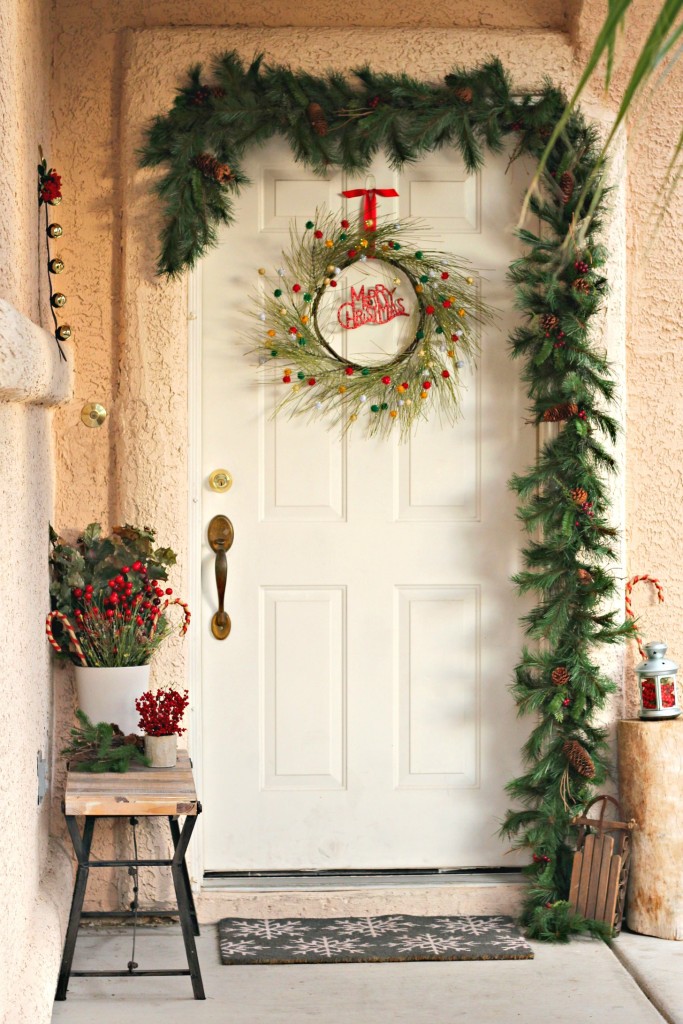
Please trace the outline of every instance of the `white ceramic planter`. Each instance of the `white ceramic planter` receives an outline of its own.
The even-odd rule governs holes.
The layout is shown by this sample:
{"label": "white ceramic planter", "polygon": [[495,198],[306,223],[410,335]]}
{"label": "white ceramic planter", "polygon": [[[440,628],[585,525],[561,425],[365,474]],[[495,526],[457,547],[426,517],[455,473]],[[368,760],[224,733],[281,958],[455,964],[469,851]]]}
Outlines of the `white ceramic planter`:
{"label": "white ceramic planter", "polygon": [[150,762],[150,767],[157,768],[167,768],[176,766],[177,756],[177,734],[158,736],[145,735],[145,753]]}
{"label": "white ceramic planter", "polygon": [[75,672],[78,700],[78,705],[94,723],[101,722],[116,723],[124,734],[139,733],[139,714],[135,707],[135,700],[149,689],[150,665],[111,668],[105,667],[75,667]]}

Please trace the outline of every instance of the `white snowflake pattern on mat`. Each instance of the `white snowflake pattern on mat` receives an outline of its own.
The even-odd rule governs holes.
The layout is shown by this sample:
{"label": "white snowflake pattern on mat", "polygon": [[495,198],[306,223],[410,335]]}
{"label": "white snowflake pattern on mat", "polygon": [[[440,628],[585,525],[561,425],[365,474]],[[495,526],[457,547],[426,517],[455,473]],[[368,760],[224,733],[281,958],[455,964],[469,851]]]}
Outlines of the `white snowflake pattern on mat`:
{"label": "white snowflake pattern on mat", "polygon": [[352,954],[362,952],[367,945],[358,938],[348,936],[344,938],[337,939],[319,935],[308,938],[295,939],[294,943],[282,946],[296,956],[306,957],[315,956],[330,958],[346,954]]}
{"label": "white snowflake pattern on mat", "polygon": [[305,935],[308,929],[302,920],[277,919],[237,920],[230,922],[229,929],[237,938],[252,936],[269,940],[285,937],[297,937]]}
{"label": "white snowflake pattern on mat", "polygon": [[473,916],[463,916],[455,918],[435,918],[434,926],[449,934],[471,935],[477,937],[488,936],[492,933],[499,934],[506,931],[512,927],[513,923],[509,918],[498,916],[477,917]]}
{"label": "white snowflake pattern on mat", "polygon": [[386,944],[400,953],[425,953],[437,956],[451,952],[467,952],[477,946],[475,942],[459,936],[452,936],[436,935],[429,932],[419,934],[402,936],[398,941]]}
{"label": "white snowflake pattern on mat", "polygon": [[221,937],[220,944],[221,954],[226,958],[238,956],[243,957],[257,957],[260,951],[264,949],[265,947],[256,943],[255,940],[241,939],[232,940]]}
{"label": "white snowflake pattern on mat", "polygon": [[390,933],[400,933],[408,928],[410,924],[401,915],[389,917],[372,917],[341,919],[325,927],[325,931],[332,931],[342,935],[363,935],[375,938]]}

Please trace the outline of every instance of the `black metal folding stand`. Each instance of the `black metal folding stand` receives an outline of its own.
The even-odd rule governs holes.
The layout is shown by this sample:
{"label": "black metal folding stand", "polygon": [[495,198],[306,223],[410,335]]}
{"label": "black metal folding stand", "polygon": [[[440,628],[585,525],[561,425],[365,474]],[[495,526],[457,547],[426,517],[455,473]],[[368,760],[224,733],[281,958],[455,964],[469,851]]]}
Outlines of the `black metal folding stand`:
{"label": "black metal folding stand", "polygon": [[[66,821],[76,855],[78,866],[55,1000],[65,1001],[70,977],[109,977],[190,976],[195,1000],[204,1000],[205,995],[194,937],[200,934],[185,856],[202,804],[196,803],[196,814],[187,814],[181,830],[177,816],[168,816],[174,848],[173,859],[138,859],[136,842],[134,859],[90,860],[90,854],[96,818],[105,817],[120,817],[120,815],[85,815],[82,835],[79,829],[76,816],[67,814]],[[132,918],[135,925],[139,916],[179,917],[188,964],[188,969],[139,970],[132,958],[126,970],[71,970],[80,920],[91,918]],[[127,867],[134,878],[134,898],[129,910],[115,911],[82,911],[90,868]],[[155,910],[141,911],[138,906],[137,871],[139,867],[170,867],[176,895],[177,910]],[[139,814],[129,818],[134,836]],[[161,815],[143,815],[148,817]]]}

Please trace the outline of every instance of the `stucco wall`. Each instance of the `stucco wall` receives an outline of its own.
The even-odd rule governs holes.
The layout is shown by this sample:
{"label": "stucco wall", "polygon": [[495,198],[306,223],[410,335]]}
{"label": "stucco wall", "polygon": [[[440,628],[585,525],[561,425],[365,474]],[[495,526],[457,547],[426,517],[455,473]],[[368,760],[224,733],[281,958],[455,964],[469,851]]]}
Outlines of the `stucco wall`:
{"label": "stucco wall", "polygon": [[[586,5],[543,0],[514,5],[497,0],[462,5],[450,0],[430,10],[399,0],[389,11],[357,0],[343,6],[322,0],[299,6],[285,0],[260,0],[248,6],[203,1],[189,7],[176,0],[161,2],[58,0],[53,20],[55,160],[77,200],[59,213],[66,232],[63,253],[71,269],[70,318],[76,330],[77,374],[75,400],[57,416],[58,460],[57,525],[66,529],[93,520],[153,520],[187,565],[184,324],[184,288],[152,280],[154,209],[144,195],[145,176],[136,173],[132,156],[142,119],[169,104],[174,86],[187,66],[239,41],[246,56],[265,45],[270,59],[342,68],[365,59],[386,70],[409,66],[426,77],[440,76],[455,63],[472,64],[490,53],[500,53],[520,86],[532,86],[547,73],[569,88],[578,74],[568,32],[582,53],[593,36],[604,8],[602,1]],[[667,564],[678,547],[677,522],[667,503],[652,501],[643,481],[667,479],[681,417],[673,400],[660,409],[651,397],[666,368],[668,386],[677,369],[674,269],[678,264],[680,243],[666,226],[656,242],[644,277],[641,245],[645,219],[644,200],[665,157],[661,137],[670,136],[683,91],[679,75],[669,81],[665,115],[648,121],[632,154],[628,181],[629,365],[629,569],[655,569],[674,586],[683,572],[683,558]],[[87,399],[100,399],[111,412],[102,430],[84,430],[79,421],[80,405]],[[655,6],[654,0],[636,0],[631,24],[637,35]],[[672,648],[683,649],[682,630],[671,613],[666,625]],[[393,34],[362,34],[342,35],[349,26],[375,26]],[[277,44],[263,30],[292,26],[290,38]],[[655,297],[667,281],[669,298],[665,308]],[[209,29],[165,31],[179,26],[213,26]],[[157,28],[159,32],[126,31]]]}
{"label": "stucco wall", "polygon": [[54,473],[50,407],[68,395],[71,368],[58,363],[54,338],[37,326],[48,311],[40,300],[40,278],[44,273],[44,236],[38,220],[36,168],[40,143],[51,159],[49,3],[38,0],[5,0],[0,6],[0,132],[2,143],[2,214],[0,221],[0,435],[0,647],[2,662],[0,711],[2,799],[0,914],[0,1020],[4,1024],[47,1023],[59,960],[70,881],[70,863],[65,851],[49,838],[50,800],[38,807],[37,753],[40,748],[49,763],[52,753],[52,684],[50,660],[44,637],[44,618],[49,608],[47,589],[48,524],[53,511]]}

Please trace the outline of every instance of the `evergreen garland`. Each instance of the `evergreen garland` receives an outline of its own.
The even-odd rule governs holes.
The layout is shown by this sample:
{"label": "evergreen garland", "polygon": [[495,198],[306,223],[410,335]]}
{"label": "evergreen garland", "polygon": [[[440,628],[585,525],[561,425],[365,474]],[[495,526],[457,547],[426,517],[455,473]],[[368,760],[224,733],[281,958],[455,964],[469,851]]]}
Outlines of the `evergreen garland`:
{"label": "evergreen garland", "polygon": [[[592,659],[595,647],[632,636],[632,627],[604,608],[615,595],[615,582],[605,565],[616,558],[616,534],[608,520],[610,506],[604,478],[616,468],[608,446],[617,436],[617,424],[608,411],[616,389],[605,354],[590,342],[590,323],[601,307],[607,286],[603,271],[607,252],[598,242],[605,199],[601,177],[595,173],[599,154],[595,129],[574,111],[552,150],[529,208],[542,225],[541,232],[519,231],[527,251],[508,271],[524,321],[511,335],[512,356],[522,360],[533,422],[558,424],[534,466],[510,482],[520,499],[518,515],[531,536],[523,551],[525,569],[514,578],[521,592],[537,594],[538,604],[523,620],[534,648],[524,648],[512,688],[520,713],[537,721],[523,750],[527,770],[506,787],[518,809],[509,810],[500,831],[516,845],[532,851],[524,919],[532,936],[557,941],[582,930],[604,935],[605,927],[582,919],[567,904],[571,864],[572,822],[607,776],[607,736],[594,720],[614,688]],[[166,167],[156,186],[165,211],[159,272],[173,276],[192,266],[215,243],[217,227],[233,219],[232,196],[246,180],[238,165],[247,148],[278,133],[286,138],[297,160],[323,174],[332,164],[349,172],[364,172],[380,149],[396,168],[442,146],[457,146],[469,172],[481,167],[486,151],[500,151],[509,135],[516,140],[512,159],[524,154],[539,159],[567,100],[549,81],[536,95],[514,95],[501,63],[494,59],[470,72],[457,69],[437,85],[360,68],[353,79],[334,73],[317,77],[263,64],[260,56],[245,68],[233,52],[215,61],[211,87],[202,81],[200,67],[193,68],[171,111],[150,124],[141,158],[143,165]],[[226,166],[230,173],[202,172],[201,166]],[[217,164],[196,160],[207,153]],[[595,216],[586,217],[595,200]]]}

